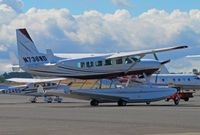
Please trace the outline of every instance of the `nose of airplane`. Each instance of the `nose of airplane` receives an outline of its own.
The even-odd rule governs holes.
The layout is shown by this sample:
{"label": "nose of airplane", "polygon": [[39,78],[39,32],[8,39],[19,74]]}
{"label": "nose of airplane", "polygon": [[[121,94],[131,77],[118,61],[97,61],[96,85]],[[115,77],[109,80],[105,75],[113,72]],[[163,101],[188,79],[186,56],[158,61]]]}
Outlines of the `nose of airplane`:
{"label": "nose of airplane", "polygon": [[167,63],[169,61],[165,61],[161,62],[156,60],[150,59],[144,59],[140,61],[142,62],[141,63],[145,64],[144,65],[144,67],[151,69],[159,69],[162,65]]}

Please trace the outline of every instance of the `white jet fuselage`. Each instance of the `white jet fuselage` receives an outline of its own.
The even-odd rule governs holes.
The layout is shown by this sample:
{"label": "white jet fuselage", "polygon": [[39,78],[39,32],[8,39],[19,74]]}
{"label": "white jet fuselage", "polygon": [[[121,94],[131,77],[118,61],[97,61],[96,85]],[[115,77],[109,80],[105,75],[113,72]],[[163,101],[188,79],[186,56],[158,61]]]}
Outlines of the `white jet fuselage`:
{"label": "white jet fuselage", "polygon": [[189,75],[179,74],[153,74],[150,79],[150,82],[155,85],[166,86],[167,86],[171,83],[174,87],[180,88],[184,90],[199,90],[200,88],[200,79],[197,75],[193,75],[187,74]]}

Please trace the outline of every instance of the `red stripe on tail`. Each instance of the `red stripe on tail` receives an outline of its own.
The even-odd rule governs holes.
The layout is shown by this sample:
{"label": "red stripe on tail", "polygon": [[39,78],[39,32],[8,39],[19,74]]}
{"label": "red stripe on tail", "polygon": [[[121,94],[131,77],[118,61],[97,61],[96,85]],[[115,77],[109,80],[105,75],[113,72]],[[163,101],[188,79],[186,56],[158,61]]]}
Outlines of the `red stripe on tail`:
{"label": "red stripe on tail", "polygon": [[23,36],[24,35],[30,40],[33,42],[33,41],[25,28],[23,29],[19,29],[22,34],[23,32]]}

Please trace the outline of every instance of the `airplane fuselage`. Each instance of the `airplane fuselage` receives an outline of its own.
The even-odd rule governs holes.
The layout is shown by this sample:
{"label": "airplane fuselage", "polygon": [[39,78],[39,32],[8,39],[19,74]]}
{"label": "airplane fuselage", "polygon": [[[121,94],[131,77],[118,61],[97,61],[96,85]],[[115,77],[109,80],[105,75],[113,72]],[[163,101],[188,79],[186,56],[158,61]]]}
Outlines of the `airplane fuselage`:
{"label": "airplane fuselage", "polygon": [[141,74],[145,73],[148,75],[150,75],[159,69],[161,65],[162,64],[158,61],[147,59],[142,59],[136,63],[135,59],[122,57],[123,58],[114,59],[110,60],[104,59],[108,56],[106,55],[104,56],[90,57],[84,58],[68,59],[64,59],[59,61],[59,64],[54,65],[52,64],[45,64],[40,66],[36,65],[34,65],[34,62],[30,62],[30,66],[25,65],[27,66],[21,67],[21,68],[27,72],[34,74],[44,75],[48,76],[57,77],[77,78],[80,79],[94,79],[109,78],[113,78],[121,76],[129,75],[134,74]]}
{"label": "airplane fuselage", "polygon": [[[6,89],[1,89],[0,92],[1,94],[16,95],[32,96],[50,96],[52,95],[48,95],[43,92],[38,92],[38,87],[37,85],[39,84],[34,84],[30,83],[30,84],[19,86],[12,86]],[[43,86],[44,91],[51,90],[58,90],[56,89],[61,90],[61,89],[64,90],[66,86],[67,85],[64,85],[60,84],[58,88],[58,85],[55,83],[44,83],[42,84],[47,84],[50,86]]]}
{"label": "airplane fuselage", "polygon": [[200,89],[200,78],[196,75],[192,75],[188,74],[190,75],[178,74],[153,74],[150,79],[150,82],[155,85],[157,85],[166,86],[170,84],[168,83],[172,83],[172,85],[178,88],[180,88],[184,90],[196,90]]}

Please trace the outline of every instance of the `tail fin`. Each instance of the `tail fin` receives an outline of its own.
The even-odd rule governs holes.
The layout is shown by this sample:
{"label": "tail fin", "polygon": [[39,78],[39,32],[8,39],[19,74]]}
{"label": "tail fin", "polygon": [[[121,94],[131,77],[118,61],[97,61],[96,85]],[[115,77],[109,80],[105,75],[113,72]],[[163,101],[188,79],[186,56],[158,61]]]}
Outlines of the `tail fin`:
{"label": "tail fin", "polygon": [[164,64],[160,69],[160,74],[170,74],[170,73]]}
{"label": "tail fin", "polygon": [[23,29],[17,29],[16,31],[17,41],[18,51],[19,63],[20,67],[24,68],[22,67],[32,64],[37,64],[48,63],[48,62],[47,58],[45,54],[39,53],[39,52],[36,47],[33,41],[25,28]]}
{"label": "tail fin", "polygon": [[16,56],[13,52],[9,52],[10,59],[11,61],[11,65],[12,71],[16,72],[20,71],[19,62]]}

